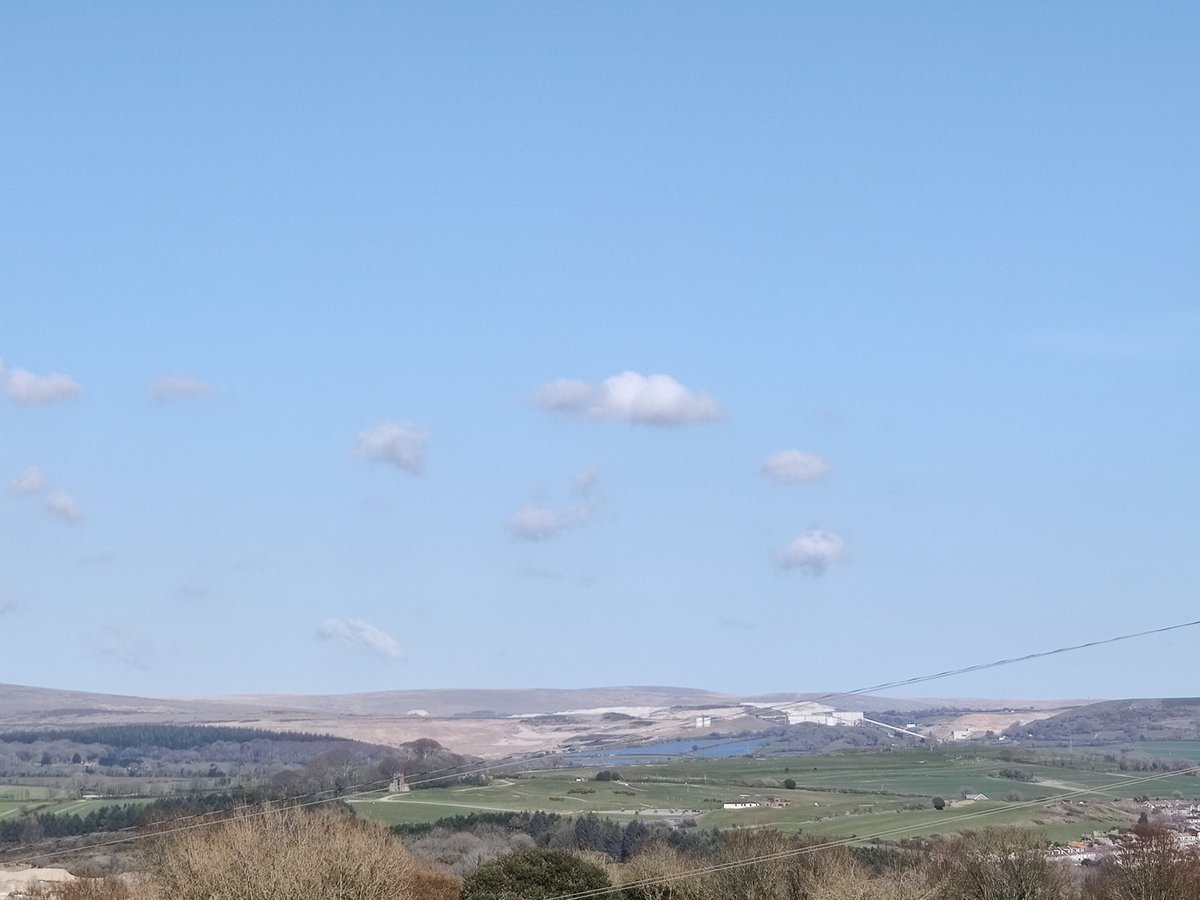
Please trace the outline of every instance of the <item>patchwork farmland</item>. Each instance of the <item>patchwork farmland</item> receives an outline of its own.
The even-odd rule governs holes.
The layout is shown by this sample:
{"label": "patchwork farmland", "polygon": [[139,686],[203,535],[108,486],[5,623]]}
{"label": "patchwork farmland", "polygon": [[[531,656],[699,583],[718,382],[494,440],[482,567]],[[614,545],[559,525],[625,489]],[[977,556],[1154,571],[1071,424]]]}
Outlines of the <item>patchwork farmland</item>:
{"label": "patchwork farmland", "polygon": [[[381,794],[357,799],[352,806],[361,815],[392,825],[426,823],[473,812],[552,812],[567,815],[595,814],[622,820],[638,818],[706,828],[766,827],[829,836],[863,838],[889,831],[891,840],[968,830],[988,825],[1028,825],[1041,830],[1049,839],[1067,841],[1083,833],[1131,823],[1134,800],[1144,796],[1200,798],[1200,778],[1164,773],[1126,773],[1099,758],[1062,754],[1015,762],[1003,753],[985,749],[974,752],[932,749],[879,753],[849,753],[815,757],[756,759],[682,759],[658,764],[621,767],[619,781],[596,781],[597,769],[552,769],[499,775],[488,785]],[[746,800],[760,804],[746,809],[724,809],[727,801]],[[944,810],[933,809],[934,797],[947,801]]]}

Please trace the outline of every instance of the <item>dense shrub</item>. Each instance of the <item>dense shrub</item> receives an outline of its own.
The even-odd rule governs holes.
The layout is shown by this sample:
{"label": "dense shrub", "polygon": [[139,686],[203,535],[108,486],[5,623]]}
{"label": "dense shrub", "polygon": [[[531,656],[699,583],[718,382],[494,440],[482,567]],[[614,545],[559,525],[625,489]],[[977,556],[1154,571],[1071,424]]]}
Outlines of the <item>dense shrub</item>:
{"label": "dense shrub", "polygon": [[332,900],[419,900],[437,896],[452,897],[457,893],[458,879],[418,860],[382,826],[354,819],[336,811],[267,808],[238,814],[216,826],[171,834],[159,844],[149,880],[163,900],[294,900],[301,898]]}
{"label": "dense shrub", "polygon": [[[907,866],[881,867],[880,874],[873,874],[847,848],[820,848],[812,841],[769,831],[741,831],[721,834],[715,856],[700,859],[657,840],[620,870],[623,900],[928,900],[935,895],[937,885],[922,868]],[[708,864],[720,868],[703,871]]]}
{"label": "dense shrub", "polygon": [[601,867],[568,851],[549,849],[535,849],[506,856],[484,865],[466,879],[463,888],[463,900],[539,900],[565,894],[612,886],[609,878]]}
{"label": "dense shrub", "polygon": [[154,896],[143,882],[113,878],[88,878],[75,881],[33,887],[25,892],[12,895],[13,900],[155,900]]}
{"label": "dense shrub", "polygon": [[937,848],[932,865],[933,872],[943,883],[939,900],[1064,900],[1071,896],[1069,883],[1061,866],[1046,857],[1044,842],[1031,832],[1013,828],[988,829],[980,834],[951,839]]}
{"label": "dense shrub", "polygon": [[1030,773],[1020,769],[1014,768],[1001,768],[998,773],[998,777],[1006,779],[1029,783],[1037,781],[1036,777]]}

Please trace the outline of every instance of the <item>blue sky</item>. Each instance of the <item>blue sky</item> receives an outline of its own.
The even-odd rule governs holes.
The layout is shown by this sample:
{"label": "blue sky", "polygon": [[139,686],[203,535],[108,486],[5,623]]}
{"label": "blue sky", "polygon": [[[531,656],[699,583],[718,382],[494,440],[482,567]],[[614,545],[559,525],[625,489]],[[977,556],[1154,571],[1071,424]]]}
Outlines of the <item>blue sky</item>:
{"label": "blue sky", "polygon": [[[0,339],[0,681],[148,694],[673,683],[735,691],[836,690],[1196,618],[1200,562],[1198,214],[1198,10],[1189,4],[389,4],[6,4],[0,11],[1,202]],[[940,696],[1194,695],[1197,634],[1188,631],[926,686]]]}

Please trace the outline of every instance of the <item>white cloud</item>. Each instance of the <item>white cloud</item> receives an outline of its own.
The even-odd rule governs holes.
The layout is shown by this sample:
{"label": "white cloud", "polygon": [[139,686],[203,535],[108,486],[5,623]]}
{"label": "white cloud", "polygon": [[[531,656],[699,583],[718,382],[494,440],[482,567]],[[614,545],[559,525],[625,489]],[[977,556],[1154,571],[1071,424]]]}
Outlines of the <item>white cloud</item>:
{"label": "white cloud", "polygon": [[395,421],[382,423],[359,433],[356,439],[356,449],[359,455],[367,460],[394,465],[415,474],[420,473],[423,465],[424,452],[430,436],[427,428],[410,422]]}
{"label": "white cloud", "polygon": [[625,421],[639,424],[674,425],[717,420],[722,414],[715,399],[707,394],[689,389],[669,375],[657,374],[646,376],[630,370],[606,379],[597,386],[575,380],[560,380],[541,386],[534,396],[538,405],[551,412],[601,420]]}
{"label": "white cloud", "polygon": [[157,402],[167,402],[171,400],[214,395],[215,390],[212,386],[198,378],[178,376],[159,376],[152,381],[148,393],[150,398]]}
{"label": "white cloud", "polygon": [[845,540],[839,535],[819,529],[812,529],[798,536],[784,549],[779,561],[781,568],[800,568],[808,570],[810,574],[819,575],[823,573],[830,563],[841,560],[846,556],[847,548]]}
{"label": "white cloud", "polygon": [[797,450],[783,450],[768,457],[762,465],[761,470],[765,475],[780,482],[791,483],[817,482],[825,479],[833,471],[827,460],[818,455]]}
{"label": "white cloud", "polygon": [[46,501],[46,509],[49,514],[65,522],[74,523],[83,518],[83,510],[81,506],[74,498],[62,491],[56,491],[49,496]]}
{"label": "white cloud", "polygon": [[589,507],[572,507],[560,512],[543,506],[527,505],[517,511],[509,521],[507,527],[513,537],[524,540],[539,541],[551,538],[568,528],[585,522],[591,517],[593,510]]}
{"label": "white cloud", "polygon": [[597,388],[582,381],[561,379],[539,387],[534,398],[540,407],[549,411],[565,413],[580,413],[589,407],[596,398]]}
{"label": "white cloud", "polygon": [[589,494],[603,472],[597,467],[590,467],[576,473],[573,477],[573,483],[575,491],[581,495],[585,495]]}
{"label": "white cloud", "polygon": [[45,471],[37,467],[30,467],[23,471],[19,477],[7,488],[7,493],[13,496],[23,497],[41,493],[47,489],[49,481]]}
{"label": "white cloud", "polygon": [[46,375],[37,375],[21,368],[9,369],[0,360],[0,385],[8,397],[17,402],[29,405],[42,405],[77,398],[82,392],[80,385],[73,379],[61,373],[53,373]]}
{"label": "white cloud", "polygon": [[355,650],[362,650],[381,657],[396,659],[402,657],[402,651],[397,641],[390,635],[370,623],[360,619],[332,618],[327,620],[318,628],[317,637],[322,640],[333,640]]}

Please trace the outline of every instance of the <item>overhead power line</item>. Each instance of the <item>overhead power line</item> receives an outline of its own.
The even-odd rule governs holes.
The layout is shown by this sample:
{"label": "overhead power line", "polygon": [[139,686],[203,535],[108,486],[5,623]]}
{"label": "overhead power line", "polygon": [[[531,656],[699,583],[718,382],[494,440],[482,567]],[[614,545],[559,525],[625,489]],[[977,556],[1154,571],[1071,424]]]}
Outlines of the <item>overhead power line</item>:
{"label": "overhead power line", "polygon": [[[879,692],[974,672],[987,670],[1067,653],[1193,627],[1200,626],[1200,619],[1137,632],[1127,633],[1107,638],[981,663],[838,692],[830,692],[806,699],[801,702],[814,703],[839,698]],[[744,738],[736,738],[709,744],[697,753],[684,753],[680,756],[701,756],[707,751],[730,744],[743,742]],[[780,703],[764,705],[757,708],[764,710],[777,710],[790,704]]]}
{"label": "overhead power line", "polygon": [[938,672],[864,687],[842,692],[831,692],[811,699],[811,703],[843,696],[851,696],[888,690],[911,685],[1015,664],[1153,635],[1161,634],[1192,627],[1200,626],[1200,619],[1137,632],[1027,654]]}

